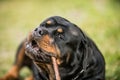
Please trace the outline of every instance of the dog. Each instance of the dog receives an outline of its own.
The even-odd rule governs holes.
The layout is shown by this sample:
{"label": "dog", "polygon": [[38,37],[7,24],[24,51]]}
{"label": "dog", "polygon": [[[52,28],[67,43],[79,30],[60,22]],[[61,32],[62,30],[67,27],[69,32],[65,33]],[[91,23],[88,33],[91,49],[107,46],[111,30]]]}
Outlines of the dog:
{"label": "dog", "polygon": [[27,39],[24,40],[20,45],[18,49],[15,62],[13,66],[7,74],[1,79],[0,80],[14,80],[19,78],[19,73],[21,69],[25,66],[32,70],[33,74],[33,76],[29,77],[28,80],[55,80],[55,74],[54,72],[52,63],[51,58],[53,56],[55,57],[58,65],[59,72],[61,79],[62,80],[105,80],[105,61],[103,56],[99,49],[98,49],[96,45],[78,26],[73,23],[72,23],[66,19],[59,16],[55,16],[48,18],[41,23],[36,29],[31,32]]}

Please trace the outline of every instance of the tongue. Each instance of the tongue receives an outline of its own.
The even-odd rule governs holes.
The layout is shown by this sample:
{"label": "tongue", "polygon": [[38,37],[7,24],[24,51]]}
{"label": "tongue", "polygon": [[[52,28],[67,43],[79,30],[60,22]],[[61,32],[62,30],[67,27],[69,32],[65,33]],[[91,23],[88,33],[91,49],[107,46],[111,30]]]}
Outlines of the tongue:
{"label": "tongue", "polygon": [[39,51],[39,48],[38,47],[34,47],[35,50],[38,51]]}

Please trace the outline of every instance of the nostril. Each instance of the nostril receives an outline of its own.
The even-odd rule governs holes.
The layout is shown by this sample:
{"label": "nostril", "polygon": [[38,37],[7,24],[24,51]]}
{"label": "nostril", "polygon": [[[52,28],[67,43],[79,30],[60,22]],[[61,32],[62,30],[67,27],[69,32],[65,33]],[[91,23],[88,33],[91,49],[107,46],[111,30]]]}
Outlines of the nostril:
{"label": "nostril", "polygon": [[41,35],[43,35],[43,31],[40,30],[39,33]]}
{"label": "nostril", "polygon": [[39,29],[37,28],[33,31],[37,31]]}

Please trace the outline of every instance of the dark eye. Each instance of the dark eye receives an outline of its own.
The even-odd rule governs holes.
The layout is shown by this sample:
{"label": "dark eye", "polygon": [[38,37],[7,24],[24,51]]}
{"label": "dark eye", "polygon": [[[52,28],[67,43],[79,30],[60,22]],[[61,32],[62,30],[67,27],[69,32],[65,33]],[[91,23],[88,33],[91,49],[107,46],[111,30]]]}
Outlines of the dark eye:
{"label": "dark eye", "polygon": [[64,39],[64,34],[62,33],[57,33],[56,36],[57,38],[65,40]]}
{"label": "dark eye", "polygon": [[57,39],[61,39],[64,40],[64,32],[63,28],[59,27],[56,31],[56,33],[55,31]]}

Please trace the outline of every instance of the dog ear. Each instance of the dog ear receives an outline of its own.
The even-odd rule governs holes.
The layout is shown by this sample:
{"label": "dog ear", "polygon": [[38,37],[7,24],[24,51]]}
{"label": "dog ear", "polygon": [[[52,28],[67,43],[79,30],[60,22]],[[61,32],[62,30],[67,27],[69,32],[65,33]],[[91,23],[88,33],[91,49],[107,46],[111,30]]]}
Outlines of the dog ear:
{"label": "dog ear", "polygon": [[[83,36],[80,40],[80,41],[78,45],[78,50],[79,50],[78,54],[80,55],[81,59],[80,60],[84,71],[86,71],[90,63],[91,65],[93,61],[94,64],[93,58],[94,56],[93,55],[93,51],[90,44],[89,38],[82,32],[82,36]],[[82,31],[82,30],[81,29],[81,31]]]}
{"label": "dog ear", "polygon": [[[104,76],[105,72],[104,69],[105,65],[104,67],[105,63],[104,60],[101,54],[101,53],[95,44],[90,38],[86,37],[86,39],[82,39],[79,45],[79,50],[78,54],[81,55],[81,61],[80,62],[82,63],[80,63],[82,66],[82,70],[83,70],[85,75],[84,76],[84,77],[96,75],[99,76]],[[105,79],[100,79],[103,80]]]}
{"label": "dog ear", "polygon": [[83,62],[82,60],[83,69],[86,70],[89,64],[89,60],[91,56],[91,51],[89,46],[88,46],[86,41],[84,40],[82,40],[79,46],[79,48],[80,54],[84,54],[82,56]]}

